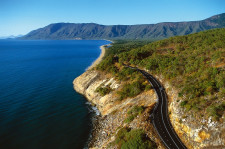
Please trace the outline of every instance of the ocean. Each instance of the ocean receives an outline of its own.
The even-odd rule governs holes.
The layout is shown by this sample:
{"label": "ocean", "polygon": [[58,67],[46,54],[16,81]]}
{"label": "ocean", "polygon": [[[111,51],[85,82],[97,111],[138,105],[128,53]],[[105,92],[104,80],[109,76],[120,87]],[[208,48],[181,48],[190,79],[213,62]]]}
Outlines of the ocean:
{"label": "ocean", "polygon": [[92,118],[95,114],[92,109],[83,96],[74,91],[72,82],[75,78],[83,73],[87,67],[91,65],[94,60],[100,55],[100,45],[109,44],[109,41],[101,40],[35,40],[31,41],[17,40],[0,40],[0,149],[82,149],[86,145],[90,135],[92,127]]}

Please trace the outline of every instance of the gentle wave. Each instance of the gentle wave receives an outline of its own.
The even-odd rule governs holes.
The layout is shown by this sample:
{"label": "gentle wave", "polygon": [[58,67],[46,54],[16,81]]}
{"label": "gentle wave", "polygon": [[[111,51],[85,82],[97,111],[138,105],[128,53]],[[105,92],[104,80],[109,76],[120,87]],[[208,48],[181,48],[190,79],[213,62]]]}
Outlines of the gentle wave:
{"label": "gentle wave", "polygon": [[100,111],[97,109],[98,108],[94,106],[89,102],[84,103],[90,106],[89,111],[92,112],[94,112],[98,117],[100,115]]}

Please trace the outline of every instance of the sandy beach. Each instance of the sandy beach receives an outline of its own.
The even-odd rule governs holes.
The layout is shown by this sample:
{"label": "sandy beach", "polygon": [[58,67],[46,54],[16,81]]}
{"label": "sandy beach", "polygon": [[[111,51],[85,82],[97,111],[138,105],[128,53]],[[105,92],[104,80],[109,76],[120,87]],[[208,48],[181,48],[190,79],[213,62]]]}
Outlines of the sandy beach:
{"label": "sandy beach", "polygon": [[109,46],[111,44],[106,44],[108,45],[104,45],[100,46],[101,52],[100,56],[92,63],[93,64],[86,69],[89,70],[93,68],[98,65],[103,58],[105,54],[106,46]]}

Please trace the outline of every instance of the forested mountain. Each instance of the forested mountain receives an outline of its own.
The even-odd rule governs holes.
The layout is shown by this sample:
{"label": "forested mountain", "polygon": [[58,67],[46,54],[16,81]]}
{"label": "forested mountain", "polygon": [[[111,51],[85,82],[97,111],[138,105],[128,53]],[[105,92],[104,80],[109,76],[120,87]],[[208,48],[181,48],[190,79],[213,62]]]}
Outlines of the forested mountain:
{"label": "forested mountain", "polygon": [[185,35],[206,30],[211,29],[217,28],[221,28],[225,27],[225,13],[217,15],[201,21],[181,22],[168,22],[155,24],[133,25],[102,25],[91,23],[83,23],[79,24],[73,23],[61,23],[51,24],[43,28],[32,31],[26,35],[19,39],[51,39],[56,40],[56,39],[60,40],[69,39],[150,39],[154,40],[161,39],[173,36],[181,35]]}

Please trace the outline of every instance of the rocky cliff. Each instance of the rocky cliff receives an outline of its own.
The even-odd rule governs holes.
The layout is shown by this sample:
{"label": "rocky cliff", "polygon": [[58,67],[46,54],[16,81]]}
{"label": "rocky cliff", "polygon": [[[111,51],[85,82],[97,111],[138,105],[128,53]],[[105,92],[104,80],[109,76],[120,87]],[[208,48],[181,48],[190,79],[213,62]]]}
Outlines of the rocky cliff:
{"label": "rocky cliff", "polygon": [[[141,94],[136,97],[127,99],[122,101],[118,100],[116,92],[122,86],[123,82],[119,82],[117,81],[109,75],[97,71],[93,70],[89,70],[74,80],[74,89],[78,92],[84,95],[92,104],[98,108],[101,114],[99,118],[98,124],[95,128],[93,135],[94,135],[90,144],[90,147],[97,148],[104,148],[109,147],[111,143],[115,140],[115,135],[119,128],[125,127],[136,128],[140,128],[144,130],[148,137],[155,141],[159,148],[164,148],[160,141],[151,124],[150,125],[149,115],[155,102],[157,97],[153,90],[150,90]],[[156,76],[157,79],[165,83],[163,83],[169,98],[169,114],[171,122],[177,133],[186,146],[191,149],[210,148],[225,148],[225,125],[222,123],[216,122],[211,119],[203,119],[199,114],[199,117],[194,116],[190,113],[188,113],[181,108],[179,99],[177,91],[161,76]],[[139,115],[130,123],[126,123],[124,122],[127,117],[127,111],[136,105],[145,107],[145,111],[140,115]],[[109,86],[112,90],[110,93],[103,96],[96,92],[96,89],[100,86]]]}
{"label": "rocky cliff", "polygon": [[[120,89],[122,82],[117,81],[109,75],[96,71],[92,69],[87,71],[73,81],[74,89],[78,92],[84,95],[93,105],[97,107],[101,114],[98,120],[97,124],[95,124],[94,129],[93,136],[92,140],[89,145],[90,148],[105,148],[107,147],[112,148],[116,148],[116,146],[112,146],[112,142],[115,140],[115,136],[117,132],[120,128],[127,127],[132,128],[130,129],[135,129],[139,128],[144,130],[147,136],[157,144],[158,148],[163,148],[162,144],[156,136],[153,128],[150,122],[149,118],[149,114],[153,107],[156,99],[156,95],[152,89],[139,95],[133,98],[129,98],[122,101],[119,100],[117,96],[116,91]],[[130,123],[124,122],[128,115],[128,111],[135,106],[140,106],[144,107],[144,111],[139,115]],[[109,86],[113,90],[108,94],[103,96],[96,92],[96,89],[101,86]]]}

